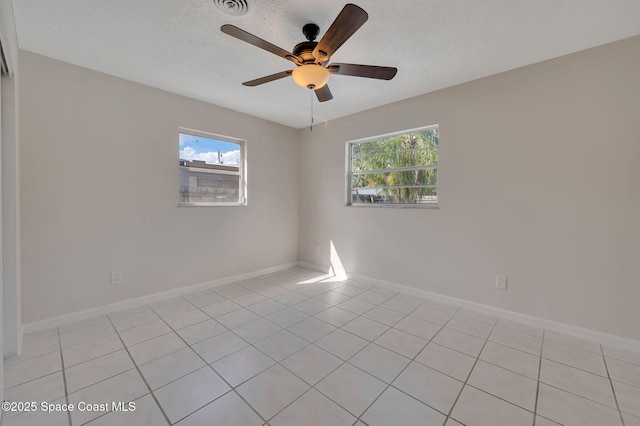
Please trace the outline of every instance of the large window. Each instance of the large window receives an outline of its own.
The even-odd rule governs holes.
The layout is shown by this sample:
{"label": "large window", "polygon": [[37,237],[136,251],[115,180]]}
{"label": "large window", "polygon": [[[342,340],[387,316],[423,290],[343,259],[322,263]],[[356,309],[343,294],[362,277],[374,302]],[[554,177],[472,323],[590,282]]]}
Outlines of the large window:
{"label": "large window", "polygon": [[364,205],[375,206],[416,206],[427,207],[437,205],[437,179],[439,135],[437,125],[369,139],[347,142],[347,205],[360,206]]}
{"label": "large window", "polygon": [[179,138],[179,205],[196,206],[225,205],[246,205],[245,152],[245,142],[237,139],[215,135],[187,129],[180,129]]}

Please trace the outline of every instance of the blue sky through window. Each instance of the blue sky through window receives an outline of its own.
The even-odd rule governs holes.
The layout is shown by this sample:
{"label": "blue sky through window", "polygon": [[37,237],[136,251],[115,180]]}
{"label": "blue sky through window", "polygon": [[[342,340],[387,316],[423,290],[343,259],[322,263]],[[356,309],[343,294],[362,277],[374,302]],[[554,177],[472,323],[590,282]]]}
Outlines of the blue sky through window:
{"label": "blue sky through window", "polygon": [[240,159],[240,145],[235,143],[182,133],[179,133],[179,139],[180,159],[192,161],[197,160],[204,161],[210,164],[222,164],[232,166],[238,166]]}

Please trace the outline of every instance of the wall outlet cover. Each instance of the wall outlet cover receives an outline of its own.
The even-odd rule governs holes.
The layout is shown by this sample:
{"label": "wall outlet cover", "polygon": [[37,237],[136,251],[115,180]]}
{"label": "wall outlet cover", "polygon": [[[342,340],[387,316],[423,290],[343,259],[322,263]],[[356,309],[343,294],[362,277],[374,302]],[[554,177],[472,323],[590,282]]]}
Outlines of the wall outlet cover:
{"label": "wall outlet cover", "polygon": [[122,282],[122,271],[112,271],[111,274],[111,284],[121,284]]}
{"label": "wall outlet cover", "polygon": [[507,276],[505,275],[496,275],[496,288],[501,289],[507,289]]}

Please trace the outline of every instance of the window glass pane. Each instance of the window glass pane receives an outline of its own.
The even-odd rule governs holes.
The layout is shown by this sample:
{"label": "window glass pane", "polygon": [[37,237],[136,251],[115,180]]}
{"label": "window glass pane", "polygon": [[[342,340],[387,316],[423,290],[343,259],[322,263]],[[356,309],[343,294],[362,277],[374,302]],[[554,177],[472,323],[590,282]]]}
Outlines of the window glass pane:
{"label": "window glass pane", "polygon": [[241,203],[242,199],[241,188],[242,144],[199,135],[179,133],[179,202],[184,203],[207,203],[211,204],[232,203]]}
{"label": "window glass pane", "polygon": [[231,142],[218,140],[211,138],[193,135],[184,133],[179,133],[180,157],[181,161],[203,162],[207,164],[215,164],[238,167],[240,164],[240,144]]}
{"label": "window glass pane", "polygon": [[437,127],[430,127],[422,130],[366,141],[350,143],[350,204],[437,204],[437,174],[439,137]]}

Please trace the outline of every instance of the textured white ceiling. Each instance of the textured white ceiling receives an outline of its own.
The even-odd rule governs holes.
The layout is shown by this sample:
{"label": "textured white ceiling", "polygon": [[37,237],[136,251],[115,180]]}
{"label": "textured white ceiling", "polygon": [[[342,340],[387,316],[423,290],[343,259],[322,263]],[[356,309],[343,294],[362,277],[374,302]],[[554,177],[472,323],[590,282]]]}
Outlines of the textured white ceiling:
{"label": "textured white ceiling", "polygon": [[[20,48],[74,64],[298,128],[308,126],[310,118],[310,93],[287,78],[255,87],[242,86],[242,82],[292,68],[293,63],[221,33],[219,27],[226,23],[235,25],[289,51],[304,38],[300,28],[309,21],[320,25],[320,38],[345,4],[344,0],[249,0],[249,13],[241,17],[224,16],[215,6],[215,0],[13,0]],[[640,34],[640,0],[354,0],[369,13],[369,21],[332,56],[332,61],[398,67],[396,79],[387,81],[332,75],[329,84],[335,99],[314,106],[315,122],[321,122],[522,66]]]}

